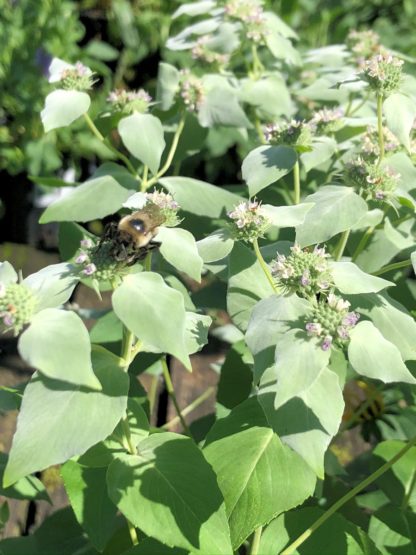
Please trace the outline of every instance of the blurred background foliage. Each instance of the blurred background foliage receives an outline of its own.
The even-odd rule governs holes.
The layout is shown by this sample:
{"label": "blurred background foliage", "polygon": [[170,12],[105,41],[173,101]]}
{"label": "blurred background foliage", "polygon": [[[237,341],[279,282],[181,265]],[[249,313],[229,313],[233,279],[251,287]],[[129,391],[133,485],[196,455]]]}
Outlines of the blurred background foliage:
{"label": "blurred background foliage", "polygon": [[[70,127],[44,135],[39,114],[49,87],[46,76],[50,58],[56,56],[72,62],[79,60],[94,70],[99,80],[95,93],[95,109],[99,112],[109,91],[119,87],[137,88],[144,87],[154,94],[159,61],[168,57],[163,47],[169,35],[171,15],[181,2],[177,0],[0,0],[0,158],[2,211],[4,216],[0,223],[2,240],[23,241],[25,234],[18,231],[24,225],[19,214],[30,206],[32,189],[28,176],[48,176],[62,174],[70,167],[75,171],[75,179],[81,179],[89,173],[88,165],[97,159],[111,159],[111,153],[89,133],[81,121]],[[371,28],[382,35],[384,45],[416,57],[416,2],[412,0],[350,0],[265,0],[265,7],[273,10],[300,34],[300,50],[343,42],[350,29]],[[238,159],[231,152],[207,156],[202,152],[194,159],[192,170],[196,177],[226,184],[239,169]]]}

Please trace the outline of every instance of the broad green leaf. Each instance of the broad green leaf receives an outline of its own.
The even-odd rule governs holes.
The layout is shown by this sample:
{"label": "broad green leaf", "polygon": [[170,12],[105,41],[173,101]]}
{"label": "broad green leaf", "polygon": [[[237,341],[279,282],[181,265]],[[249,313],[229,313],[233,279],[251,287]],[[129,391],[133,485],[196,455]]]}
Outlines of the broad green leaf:
{"label": "broad green leaf", "polygon": [[273,296],[260,301],[253,309],[248,325],[246,336],[246,342],[254,358],[254,382],[257,383],[264,371],[275,363],[276,345],[278,339],[292,328],[298,328],[311,307],[309,302],[294,295],[289,296]]}
{"label": "broad green leaf", "polygon": [[252,391],[252,385],[253,379],[251,367],[246,361],[244,357],[244,352],[245,348],[244,343],[240,338],[240,341],[232,346],[227,354],[224,362],[221,367],[220,380],[219,378],[217,393],[217,402],[230,410],[247,399]]}
{"label": "broad green leaf", "polygon": [[194,236],[187,230],[179,228],[175,228],[161,227],[157,235],[157,240],[161,242],[160,251],[161,255],[176,269],[187,274],[191,278],[199,282],[201,281],[201,272],[203,264],[203,260],[199,254]]}
{"label": "broad green leaf", "polygon": [[92,175],[92,178],[104,177],[109,176],[113,177],[118,183],[124,187],[133,191],[137,191],[138,186],[138,182],[136,178],[131,173],[127,168],[121,165],[114,162],[105,162],[96,169]]}
{"label": "broad green leaf", "polygon": [[402,511],[398,510],[397,506],[390,504],[379,509],[371,515],[368,531],[370,537],[383,554],[396,554],[409,555],[416,552],[416,539],[414,533],[416,523],[416,519],[414,513]]}
{"label": "broad green leaf", "polygon": [[186,316],[185,343],[188,354],[192,354],[201,350],[208,341],[208,332],[212,322],[212,318],[206,315],[198,314],[194,312],[186,312]]}
{"label": "broad green leaf", "polygon": [[173,104],[178,87],[180,78],[179,70],[175,66],[161,61],[159,64],[157,85],[156,100],[160,109],[164,111],[170,109]]}
{"label": "broad green leaf", "polygon": [[[381,555],[378,550],[363,530],[345,518],[341,514],[335,513],[310,535],[305,542],[296,549],[293,553],[301,555]],[[259,548],[259,555],[276,555],[280,553],[304,532],[310,528],[324,513],[323,509],[316,507],[304,507],[284,514],[275,519],[263,532]]]}
{"label": "broad green leaf", "polygon": [[303,223],[308,212],[315,205],[312,203],[303,203],[293,206],[274,206],[266,204],[261,205],[261,213],[268,218],[273,226],[281,228],[290,227],[295,227]]}
{"label": "broad green leaf", "polygon": [[142,341],[176,357],[189,369],[191,368],[185,342],[185,327],[186,317],[183,296],[177,291],[165,284],[161,276],[152,272],[143,272],[143,273],[127,276],[121,286],[117,288],[112,297],[114,311],[121,321]]}
{"label": "broad green leaf", "polygon": [[406,95],[399,93],[394,93],[387,97],[383,104],[383,110],[386,121],[386,125],[405,147],[409,152],[410,148],[410,133],[412,129],[413,122],[416,116],[416,104],[415,100]]}
{"label": "broad green leaf", "polygon": [[4,453],[0,453],[0,495],[11,499],[28,500],[42,500],[50,502],[49,496],[42,482],[37,478],[33,476],[23,477],[10,487],[6,488],[2,486],[4,470],[7,464],[8,456]]}
{"label": "broad green leaf", "polygon": [[319,137],[313,140],[312,147],[312,151],[301,154],[300,158],[304,168],[307,173],[312,169],[318,167],[322,164],[328,161],[333,155],[336,149],[337,145],[336,141],[334,139],[327,137]]}
{"label": "broad green leaf", "polygon": [[240,243],[236,243],[229,257],[229,269],[227,299],[227,309],[235,325],[245,331],[252,310],[258,301],[269,297],[274,292],[262,269],[253,251],[252,251]]}
{"label": "broad green leaf", "polygon": [[[406,498],[407,506],[414,511],[416,510],[416,491],[413,486],[413,482],[416,469],[416,447],[413,447],[402,457],[385,473],[377,479],[377,484],[387,496],[391,502],[400,507]],[[405,443],[401,441],[383,441],[377,445],[373,452],[373,457],[371,463],[371,468],[374,471],[390,460],[401,450],[405,447]]]}
{"label": "broad green leaf", "polygon": [[315,193],[305,198],[306,203],[312,202],[316,205],[306,214],[305,221],[296,229],[296,241],[303,247],[318,243],[325,242],[333,236],[350,228],[360,220],[367,211],[367,203],[359,196],[355,193],[351,187],[335,186],[331,185],[322,187]]}
{"label": "broad green leaf", "polygon": [[146,534],[168,545],[182,547],[196,554],[211,553],[228,555],[232,552],[229,532],[223,500],[216,481],[216,476],[193,441],[177,434],[169,433],[153,434],[138,445],[140,455],[136,456],[127,455],[118,457],[109,467],[107,476],[109,496],[112,500],[129,520]]}
{"label": "broad green leaf", "polygon": [[131,194],[131,191],[122,186],[112,176],[104,176],[90,180],[75,188],[66,196],[54,202],[46,208],[40,219],[40,223],[46,223],[56,221],[73,221],[84,222],[103,218],[118,211]]}
{"label": "broad green leaf", "polygon": [[232,250],[234,245],[234,241],[230,236],[228,230],[222,229],[214,232],[196,243],[198,251],[204,263],[216,262],[225,258],[229,255]]}
{"label": "broad green leaf", "polygon": [[[272,116],[277,117],[283,115],[287,117],[293,113],[293,104],[284,78],[279,74],[274,74],[262,78],[258,80],[248,79],[241,80],[241,97],[242,101],[256,107],[265,118]],[[275,102],[278,95],[279,102]]]}
{"label": "broad green leaf", "polygon": [[292,148],[283,146],[260,146],[250,152],[243,161],[242,166],[242,176],[248,186],[250,196],[254,196],[260,191],[269,185],[277,181],[292,170],[297,160],[297,154]]}
{"label": "broad green leaf", "polygon": [[91,101],[89,95],[84,92],[58,89],[50,93],[45,100],[45,106],[41,113],[42,122],[46,133],[54,129],[68,126],[88,111]]}
{"label": "broad green leaf", "polygon": [[404,306],[388,296],[386,292],[380,295],[374,295],[360,296],[355,305],[361,313],[369,317],[377,328],[387,340],[395,344],[398,348],[402,356],[403,360],[416,360],[416,323],[414,319]]}
{"label": "broad green leaf", "polygon": [[241,197],[208,183],[198,180],[186,177],[169,177],[160,179],[160,183],[172,194],[183,210],[199,216],[205,216],[211,218],[216,218],[223,217],[227,210],[231,209],[241,201]]}
{"label": "broad green leaf", "polygon": [[9,262],[5,261],[0,263],[0,282],[5,285],[9,285],[8,284],[17,282],[18,276],[12,265]]}
{"label": "broad green leaf", "polygon": [[[315,475],[302,458],[282,443],[278,437],[269,426],[262,410],[254,397],[234,408],[228,417],[219,420],[209,432],[204,449],[205,456],[217,475],[218,483],[224,497],[231,533],[232,544],[235,550],[258,527],[266,524],[276,516],[300,504],[313,493],[316,480]],[[230,464],[236,452],[245,453],[237,465]],[[289,476],[296,476],[296,480],[291,480]]]}
{"label": "broad green leaf", "polygon": [[140,543],[127,551],[123,552],[123,555],[161,555],[163,552],[163,555],[189,555],[189,551],[176,547],[170,547],[163,544],[152,538],[146,537],[140,539]]}
{"label": "broad green leaf", "polygon": [[193,16],[202,15],[207,13],[217,5],[213,0],[201,0],[190,3],[185,3],[175,10],[171,17],[175,19],[183,15]]}
{"label": "broad green leaf", "polygon": [[68,301],[72,294],[75,287],[79,280],[73,272],[74,267],[67,263],[61,263],[48,266],[29,276],[23,280],[23,284],[30,288],[37,298],[37,303],[35,308],[36,312],[49,308],[57,307]]}
{"label": "broad green leaf", "polygon": [[363,272],[358,266],[351,262],[332,262],[330,266],[335,285],[340,292],[344,294],[376,293],[387,287],[393,286],[395,284],[384,279]]}
{"label": "broad green leaf", "polygon": [[289,33],[288,30],[292,31],[278,16],[271,12],[266,12],[265,14],[267,34],[266,33],[265,41],[268,48],[275,58],[285,60],[287,64],[301,65],[301,59],[300,55],[287,37],[293,37],[293,32]]}
{"label": "broad green leaf", "polygon": [[124,145],[130,153],[143,163],[148,166],[153,174],[156,174],[159,168],[162,154],[165,147],[164,133],[162,125],[159,119],[149,114],[143,114],[135,113],[120,120],[118,127],[119,133]]}
{"label": "broad green leaf", "polygon": [[1,555],[55,555],[74,555],[80,552],[86,555],[96,555],[95,550],[91,552],[90,545],[85,536],[85,534],[77,522],[70,506],[53,513],[43,521],[41,525],[31,535],[15,538],[10,538],[0,541],[0,551]]}
{"label": "broad green leaf", "polygon": [[207,91],[198,112],[198,121],[202,127],[211,127],[216,125],[247,128],[252,126],[247,118],[244,111],[239,104],[237,90],[220,82],[212,86],[211,90]]}
{"label": "broad green leaf", "polygon": [[34,316],[30,326],[21,336],[19,340],[19,352],[23,359],[31,366],[43,373],[46,377],[97,390],[101,389],[100,382],[93,372],[91,360],[91,346],[87,329],[81,319],[73,312],[50,308],[43,310]]}
{"label": "broad green leaf", "polygon": [[205,35],[210,34],[217,30],[220,24],[220,20],[217,18],[212,18],[208,19],[204,19],[194,24],[189,25],[178,34],[172,37],[170,37],[166,43],[166,47],[171,50],[186,50],[193,47],[196,41],[193,35]]}
{"label": "broad green leaf", "polygon": [[392,343],[384,338],[380,331],[370,321],[363,321],[356,325],[350,333],[351,339],[348,349],[348,354],[349,360],[352,366],[357,373],[373,379],[379,379],[385,383],[394,382],[402,382],[415,384],[416,380],[407,368],[402,359],[399,349]]}
{"label": "broad green leaf", "polygon": [[[28,474],[65,462],[72,457],[83,453],[92,446],[108,437],[124,414],[126,409],[129,384],[129,377],[118,365],[119,359],[103,349],[93,350],[93,367],[102,387],[102,391],[96,392],[47,378],[36,373],[26,387],[7,466],[4,475],[3,486],[7,487]],[[86,425],[86,415],[88,415],[88,425]]]}
{"label": "broad green leaf", "polygon": [[92,343],[109,343],[121,341],[123,333],[122,324],[114,312],[111,310],[99,318],[90,331],[90,339]]}
{"label": "broad green leaf", "polygon": [[107,468],[86,468],[73,461],[67,461],[61,469],[61,474],[69,500],[78,522],[86,532],[91,542],[98,551],[102,551],[113,534],[115,530],[117,508],[108,497],[106,478]]}
{"label": "broad green leaf", "polygon": [[[262,375],[259,386],[259,401],[266,415],[269,424],[280,437],[283,442],[299,454],[314,471],[319,478],[324,479],[324,456],[331,440],[338,430],[344,408],[344,402],[338,376],[328,368],[322,368],[312,383],[305,379],[306,386],[302,391],[301,386],[302,377],[298,371],[298,385],[299,390],[296,395],[289,399],[281,390],[279,382],[273,374],[273,366]],[[304,372],[309,372],[309,361],[304,362]],[[311,370],[316,372],[316,368]]]}
{"label": "broad green leaf", "polygon": [[399,183],[402,189],[409,192],[416,190],[416,169],[413,163],[409,157],[403,152],[397,152],[383,161],[382,165],[390,168],[400,175],[399,179]]}

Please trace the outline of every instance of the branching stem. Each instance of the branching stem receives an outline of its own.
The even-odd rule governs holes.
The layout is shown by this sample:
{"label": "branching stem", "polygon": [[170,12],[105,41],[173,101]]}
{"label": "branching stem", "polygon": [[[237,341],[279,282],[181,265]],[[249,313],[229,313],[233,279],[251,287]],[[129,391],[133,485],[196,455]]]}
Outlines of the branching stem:
{"label": "branching stem", "polygon": [[279,292],[278,288],[274,281],[269,268],[264,259],[262,255],[258,244],[258,240],[256,238],[253,242],[253,244],[254,250],[258,261],[264,273],[272,288],[274,292],[274,293],[278,294]]}
{"label": "branching stem", "polygon": [[162,369],[167,391],[173,403],[179,419],[184,431],[188,436],[192,438],[191,432],[184,418],[178,403],[169,371],[166,360],[166,356],[161,359]]}

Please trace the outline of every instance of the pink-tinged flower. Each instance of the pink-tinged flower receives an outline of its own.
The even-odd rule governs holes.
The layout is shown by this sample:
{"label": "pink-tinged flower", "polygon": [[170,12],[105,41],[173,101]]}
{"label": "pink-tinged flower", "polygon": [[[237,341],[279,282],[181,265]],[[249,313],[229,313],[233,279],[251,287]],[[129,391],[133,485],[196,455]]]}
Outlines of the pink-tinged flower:
{"label": "pink-tinged flower", "polygon": [[301,285],[304,287],[310,285],[310,275],[308,271],[309,270],[305,270],[302,275],[300,281]]}
{"label": "pink-tinged flower", "polygon": [[92,264],[89,264],[84,268],[83,273],[88,276],[89,276],[93,275],[96,271],[97,269],[95,265],[96,264],[90,263]]}
{"label": "pink-tinged flower", "polygon": [[322,327],[320,323],[311,322],[306,324],[305,328],[309,336],[317,336],[321,335],[322,331]]}
{"label": "pink-tinged flower", "polygon": [[343,326],[339,326],[337,329],[337,334],[340,339],[344,340],[348,340],[349,338],[349,333],[347,328]]}
{"label": "pink-tinged flower", "polygon": [[330,285],[329,281],[323,280],[322,281],[318,281],[317,284],[319,288],[319,289],[324,290],[328,289],[330,286]]}
{"label": "pink-tinged flower", "polygon": [[80,246],[83,248],[88,248],[86,249],[92,248],[94,244],[92,240],[88,238],[87,238],[80,240]]}
{"label": "pink-tinged flower", "polygon": [[5,326],[10,327],[14,325],[15,319],[13,315],[9,313],[5,313],[2,318]]}
{"label": "pink-tinged flower", "polygon": [[89,258],[87,254],[88,253],[82,252],[81,252],[74,261],[78,264],[82,264],[90,259]]}
{"label": "pink-tinged flower", "polygon": [[360,318],[360,314],[359,314],[355,312],[350,312],[343,318],[342,323],[345,326],[352,327],[356,325],[356,324]]}
{"label": "pink-tinged flower", "polygon": [[332,336],[328,335],[324,338],[324,339],[321,346],[322,350],[327,351],[331,349],[333,339]]}
{"label": "pink-tinged flower", "polygon": [[5,296],[6,292],[6,286],[2,283],[0,283],[0,298]]}

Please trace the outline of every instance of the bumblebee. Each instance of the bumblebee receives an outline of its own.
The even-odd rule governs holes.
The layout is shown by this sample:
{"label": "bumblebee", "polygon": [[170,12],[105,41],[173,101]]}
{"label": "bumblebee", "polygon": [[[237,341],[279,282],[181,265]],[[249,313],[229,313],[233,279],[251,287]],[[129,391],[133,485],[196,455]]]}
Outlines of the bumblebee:
{"label": "bumblebee", "polygon": [[110,222],[105,228],[98,247],[99,250],[104,244],[108,245],[108,253],[114,260],[129,266],[145,258],[148,252],[159,247],[161,243],[154,241],[160,226],[164,223],[165,217],[159,207],[153,204],[148,204],[144,208],[129,215],[122,217],[119,222]]}

